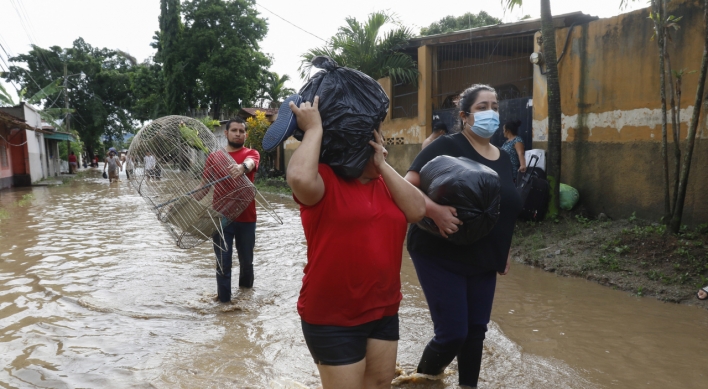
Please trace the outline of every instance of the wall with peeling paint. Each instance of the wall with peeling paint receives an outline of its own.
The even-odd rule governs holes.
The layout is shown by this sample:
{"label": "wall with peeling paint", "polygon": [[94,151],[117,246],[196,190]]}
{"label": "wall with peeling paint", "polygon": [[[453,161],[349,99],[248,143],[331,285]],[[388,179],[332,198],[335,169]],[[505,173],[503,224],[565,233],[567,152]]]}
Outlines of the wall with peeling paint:
{"label": "wall with peeling paint", "polygon": [[[581,195],[581,205],[592,214],[603,212],[612,217],[627,217],[633,213],[657,221],[663,214],[663,189],[661,154],[662,120],[659,90],[658,49],[656,41],[651,39],[654,32],[648,8],[607,19],[602,19],[574,27],[568,36],[568,28],[558,29],[556,35],[558,56],[566,46],[566,52],[559,65],[562,112],[562,181],[577,188]],[[700,67],[703,45],[702,3],[695,0],[674,0],[668,14],[682,17],[680,30],[673,32],[669,50],[673,69],[695,70]],[[694,224],[708,221],[708,202],[698,195],[708,190],[708,170],[699,168],[708,165],[708,130],[705,103],[702,108],[684,215],[684,222]],[[534,74],[534,112],[533,129],[534,147],[546,148],[548,130],[547,113],[546,78],[535,65]],[[680,140],[685,140],[695,97],[698,73],[684,74],[680,115]],[[670,114],[668,120],[670,165],[673,174],[673,149]],[[536,50],[541,51],[537,41]]]}

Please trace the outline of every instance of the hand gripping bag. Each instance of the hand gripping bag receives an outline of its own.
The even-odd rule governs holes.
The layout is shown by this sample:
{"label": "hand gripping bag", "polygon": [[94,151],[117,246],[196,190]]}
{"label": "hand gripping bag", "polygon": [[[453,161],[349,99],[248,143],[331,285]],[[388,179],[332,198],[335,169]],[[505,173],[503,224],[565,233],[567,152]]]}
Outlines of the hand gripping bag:
{"label": "hand gripping bag", "polygon": [[[463,222],[458,231],[448,236],[448,240],[459,245],[469,245],[480,239],[491,231],[499,217],[500,211],[500,197],[501,183],[498,175],[495,171],[488,167],[464,157],[457,158],[443,155],[435,158],[428,162],[420,171],[420,187],[428,196],[432,200],[438,204],[452,206],[457,210],[457,218]],[[438,228],[432,219],[426,217],[416,225],[434,235],[441,236]]]}
{"label": "hand gripping bag", "polygon": [[[336,174],[347,179],[358,178],[362,173],[368,161],[373,154],[373,149],[368,142],[374,139],[372,131],[377,129],[386,116],[389,104],[389,99],[382,87],[377,81],[361,72],[353,69],[338,66],[336,62],[329,57],[319,56],[312,60],[312,65],[322,70],[314,75],[301,89],[299,93],[304,101],[312,102],[315,96],[319,96],[319,110],[324,131],[319,161],[330,166]],[[292,136],[301,141],[305,132],[297,128]]]}

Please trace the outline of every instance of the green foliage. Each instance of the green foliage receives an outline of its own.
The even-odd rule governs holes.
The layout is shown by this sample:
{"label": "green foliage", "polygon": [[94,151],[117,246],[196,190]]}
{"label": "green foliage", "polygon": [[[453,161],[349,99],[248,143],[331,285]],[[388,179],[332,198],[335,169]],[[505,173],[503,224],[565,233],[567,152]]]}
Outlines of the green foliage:
{"label": "green foliage", "polygon": [[635,226],[627,232],[636,235],[639,237],[646,237],[652,234],[656,234],[660,235],[666,233],[666,225],[662,224],[655,225],[651,225],[642,227],[643,226]]}
{"label": "green foliage", "polygon": [[292,195],[292,190],[287,184],[285,180],[281,177],[276,178],[258,179],[254,182],[254,184],[259,192],[266,193],[271,193],[285,195]]}
{"label": "green foliage", "polygon": [[636,216],[636,212],[633,212],[631,216],[628,219],[628,221],[632,223],[636,221],[637,217]]}
{"label": "green foliage", "polygon": [[165,93],[164,97],[165,111],[169,114],[182,114],[186,108],[186,104],[184,96],[184,89],[185,85],[184,74],[182,70],[183,64],[183,59],[180,45],[183,31],[183,27],[180,15],[180,0],[161,0],[161,13],[159,19],[160,30],[159,34],[160,38],[158,48],[158,57],[162,62],[164,66],[163,75],[165,82]]}
{"label": "green foliage", "polygon": [[331,57],[341,66],[345,66],[356,69],[375,79],[390,77],[395,83],[404,83],[417,84],[418,74],[417,66],[411,56],[402,52],[408,45],[408,40],[414,36],[409,28],[399,26],[387,32],[382,31],[384,26],[391,24],[398,25],[395,16],[384,12],[375,12],[370,14],[366,22],[362,23],[350,16],[345,19],[346,25],[339,28],[337,34],[330,40],[326,46],[309,50],[301,56],[302,60],[299,70],[302,78],[306,79],[311,69],[311,62],[314,57],[322,55]]}
{"label": "green foliage", "polygon": [[[505,9],[513,10],[516,6],[521,7],[523,4],[523,0],[501,0],[501,3]],[[622,0],[623,2],[628,0]]]}
{"label": "green foliage", "polygon": [[198,120],[208,128],[213,131],[213,129],[220,126],[220,122],[217,120],[212,119],[208,117],[205,117]]}
{"label": "green foliage", "polygon": [[490,15],[486,11],[481,11],[477,14],[468,12],[461,16],[447,16],[431,24],[427,27],[421,28],[420,35],[425,36],[448,33],[451,32],[478,27],[501,24],[501,20]]}
{"label": "green foliage", "polygon": [[696,229],[697,232],[703,234],[708,234],[708,223],[704,223],[699,225],[698,225]]}
{"label": "green foliage", "polygon": [[130,87],[134,98],[132,110],[134,118],[142,122],[168,115],[169,111],[166,100],[165,81],[163,67],[159,64],[148,60],[136,66],[130,74]]}
{"label": "green foliage", "polygon": [[577,222],[585,226],[586,226],[592,223],[593,221],[588,218],[585,217],[580,214],[576,214],[578,215],[575,215],[575,220],[576,218]]}
{"label": "green foliage", "polygon": [[213,119],[218,119],[222,110],[234,110],[240,108],[243,102],[247,103],[255,100],[259,89],[261,76],[270,65],[270,59],[260,51],[259,43],[265,36],[268,30],[266,20],[258,16],[254,0],[191,0],[182,3],[185,24],[181,42],[181,56],[184,63],[183,71],[186,81],[186,99],[190,107],[211,106]]}
{"label": "green foliage", "polygon": [[260,153],[262,161],[265,153],[262,147],[263,138],[270,124],[270,123],[266,118],[264,111],[257,110],[255,116],[251,117],[246,120],[247,124],[248,134],[247,141],[248,147],[256,150]]}
{"label": "green foliage", "polygon": [[600,266],[605,268],[611,271],[618,271],[622,269],[616,255],[612,254],[607,255],[603,255],[599,257],[598,262]]}
{"label": "green foliage", "polygon": [[[59,142],[58,146],[59,148],[59,156],[61,160],[68,160],[69,151],[67,146],[67,142]],[[70,151],[72,151],[78,156],[82,154],[83,150],[83,144],[80,140],[79,142],[70,142],[71,147]],[[71,131],[74,132],[76,131]]]}
{"label": "green foliage", "polygon": [[[17,82],[31,95],[45,94],[40,100],[45,103],[45,110],[61,116],[62,111],[51,105],[47,107],[47,102],[58,102],[62,89],[46,90],[48,86],[64,80],[63,68],[66,63],[69,75],[83,74],[83,77],[71,77],[67,80],[69,105],[75,111],[70,117],[72,129],[76,129],[80,137],[91,154],[99,146],[102,135],[110,142],[114,139],[122,139],[125,133],[132,133],[136,130],[131,110],[133,99],[130,74],[134,69],[133,58],[120,51],[94,48],[80,38],[73,42],[72,47],[66,48],[55,46],[46,49],[35,46],[27,53],[10,58],[11,62],[25,63],[27,70],[12,64],[5,80]],[[45,85],[42,89],[37,85]]]}
{"label": "green foliage", "polygon": [[280,76],[277,72],[266,72],[259,99],[265,99],[270,100],[269,104],[270,108],[279,108],[283,100],[289,96],[295,93],[294,89],[285,87],[285,83],[291,79],[288,75],[284,75]]}
{"label": "green foliage", "polygon": [[0,222],[4,219],[10,218],[9,217],[9,213],[4,208],[0,208]]}
{"label": "green foliage", "polygon": [[30,193],[22,196],[22,198],[15,203],[16,206],[23,207],[30,204],[34,199],[34,195]]}

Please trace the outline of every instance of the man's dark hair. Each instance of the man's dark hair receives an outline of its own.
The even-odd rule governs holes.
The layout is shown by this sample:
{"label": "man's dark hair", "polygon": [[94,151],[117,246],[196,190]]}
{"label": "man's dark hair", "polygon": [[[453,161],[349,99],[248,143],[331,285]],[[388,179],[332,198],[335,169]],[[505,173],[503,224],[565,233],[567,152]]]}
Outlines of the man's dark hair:
{"label": "man's dark hair", "polygon": [[236,117],[231,119],[227,122],[225,129],[227,132],[232,123],[239,123],[243,124],[247,132],[247,130],[248,130],[246,121],[240,117]]}

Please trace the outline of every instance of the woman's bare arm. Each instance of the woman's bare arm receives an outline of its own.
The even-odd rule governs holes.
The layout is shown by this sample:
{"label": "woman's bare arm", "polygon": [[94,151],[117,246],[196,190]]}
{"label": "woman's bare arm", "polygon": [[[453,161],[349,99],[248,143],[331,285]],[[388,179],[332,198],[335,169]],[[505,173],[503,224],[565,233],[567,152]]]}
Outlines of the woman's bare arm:
{"label": "woman's bare arm", "polygon": [[382,144],[382,139],[380,134],[374,130],[375,141],[369,141],[375,151],[374,157],[374,163],[379,171],[395,203],[406,217],[407,222],[412,223],[416,223],[424,217],[426,208],[423,194],[409,182],[402,177],[385,161],[386,151]]}
{"label": "woman's bare arm", "polygon": [[303,205],[313,205],[318,203],[324,195],[325,188],[324,183],[318,171],[319,157],[323,133],[321,118],[318,109],[319,97],[316,96],[312,105],[308,102],[302,103],[299,108],[291,101],[290,107],[297,117],[298,127],[304,131],[302,143],[294,152],[288,164],[287,173],[287,181],[294,194]]}
{"label": "woman's bare arm", "polygon": [[519,171],[521,172],[525,172],[526,170],[525,150],[524,146],[522,142],[517,142],[514,146],[517,153],[520,162],[520,166]]}
{"label": "woman's bare arm", "polygon": [[[424,198],[426,210],[425,215],[433,220],[438,227],[440,234],[446,239],[448,235],[458,231],[459,227],[458,226],[464,224],[457,217],[457,213],[455,207],[440,205],[431,200],[424,192],[420,191]],[[408,171],[405,177],[406,180],[419,189],[420,183],[420,176],[418,172],[412,171]]]}

